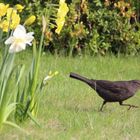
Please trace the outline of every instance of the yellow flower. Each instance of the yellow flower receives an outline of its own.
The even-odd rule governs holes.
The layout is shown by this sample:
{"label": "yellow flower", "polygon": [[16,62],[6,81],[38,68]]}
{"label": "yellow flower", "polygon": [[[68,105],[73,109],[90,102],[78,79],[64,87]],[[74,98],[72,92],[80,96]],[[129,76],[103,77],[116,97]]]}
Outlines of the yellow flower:
{"label": "yellow flower", "polygon": [[2,3],[0,3],[0,17],[4,16],[5,14],[6,16],[7,8],[9,7],[8,3],[7,5],[5,5]]}
{"label": "yellow flower", "polygon": [[55,71],[54,75],[58,75],[59,72],[57,71]]}
{"label": "yellow flower", "polygon": [[67,13],[69,10],[66,3],[62,3],[64,4],[60,4],[60,6],[58,10],[57,17],[65,17]]}
{"label": "yellow flower", "polygon": [[17,16],[17,10],[13,8],[8,8],[7,11],[7,18],[8,20],[12,19],[16,14]]}
{"label": "yellow flower", "polygon": [[67,14],[69,10],[66,3],[65,4],[65,0],[60,0],[59,5],[59,7],[57,15],[56,23],[57,25],[57,29],[55,31],[58,35],[62,29],[63,26],[65,21],[65,17]]}
{"label": "yellow flower", "polygon": [[4,21],[0,23],[0,27],[4,32],[8,32],[9,22],[10,21],[5,20]]}
{"label": "yellow flower", "polygon": [[53,74],[52,71],[50,71],[48,75],[44,78],[43,83],[46,84],[46,82],[55,76],[58,75],[59,72],[57,71],[56,70]]}
{"label": "yellow flower", "polygon": [[58,18],[57,20],[56,18],[57,29],[55,31],[58,35],[62,29],[63,26],[65,22],[65,18]]}
{"label": "yellow flower", "polygon": [[20,21],[20,17],[17,13],[17,10],[13,8],[9,7],[9,5],[5,5],[2,3],[0,3],[0,16],[4,16],[1,21],[0,24],[0,28],[5,32],[7,32],[9,27],[9,29],[14,29],[18,26],[16,25],[19,25]]}
{"label": "yellow flower", "polygon": [[17,10],[16,10],[12,8],[8,8],[7,11],[7,19],[10,23],[10,29],[15,29],[18,24],[19,26],[20,21],[20,17],[17,13]]}
{"label": "yellow flower", "polygon": [[34,21],[35,23],[36,17],[33,15],[29,17],[24,23],[24,25],[30,26],[29,25],[33,24]]}
{"label": "yellow flower", "polygon": [[10,27],[10,29],[14,29],[18,26],[16,25],[19,25],[20,21],[20,17],[17,13],[14,17],[13,15],[12,21]]}
{"label": "yellow flower", "polygon": [[16,4],[15,7],[19,12],[23,12],[21,11],[25,8],[21,5],[19,4]]}

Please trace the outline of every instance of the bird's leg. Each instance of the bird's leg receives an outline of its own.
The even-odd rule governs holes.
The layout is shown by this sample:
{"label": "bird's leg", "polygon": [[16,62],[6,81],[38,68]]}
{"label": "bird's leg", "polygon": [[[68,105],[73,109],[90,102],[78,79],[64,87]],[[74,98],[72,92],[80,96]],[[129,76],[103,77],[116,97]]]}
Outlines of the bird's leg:
{"label": "bird's leg", "polygon": [[129,106],[128,110],[130,110],[131,107],[136,108],[138,108],[138,106],[128,104],[124,104],[121,102],[118,103],[122,106]]}
{"label": "bird's leg", "polygon": [[105,101],[104,100],[100,109],[101,112],[103,108],[103,106],[108,102]]}

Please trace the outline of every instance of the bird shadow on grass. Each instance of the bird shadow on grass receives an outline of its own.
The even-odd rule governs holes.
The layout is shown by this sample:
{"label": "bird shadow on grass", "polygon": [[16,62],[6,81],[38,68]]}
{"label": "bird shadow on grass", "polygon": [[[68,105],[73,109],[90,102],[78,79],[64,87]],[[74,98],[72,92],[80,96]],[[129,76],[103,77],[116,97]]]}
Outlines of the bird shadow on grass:
{"label": "bird shadow on grass", "polygon": [[95,107],[96,108],[92,107],[86,107],[78,105],[72,105],[74,106],[70,105],[65,105],[64,108],[69,111],[80,112],[99,112],[99,109]]}
{"label": "bird shadow on grass", "polygon": [[[121,107],[122,109],[122,110],[130,112],[131,111],[139,109],[140,108],[131,108],[129,111],[127,107],[123,107],[119,106],[119,105],[115,107],[114,105],[111,109],[109,106],[105,106],[103,110],[101,112],[100,110],[100,106],[92,107],[94,106],[89,107],[77,105],[73,106],[75,105],[71,106],[73,105],[66,105],[63,107],[67,110],[77,112],[84,112],[93,113],[91,112],[100,113],[113,113],[114,112],[115,114],[116,111],[120,111]],[[110,104],[112,103],[107,103]]]}

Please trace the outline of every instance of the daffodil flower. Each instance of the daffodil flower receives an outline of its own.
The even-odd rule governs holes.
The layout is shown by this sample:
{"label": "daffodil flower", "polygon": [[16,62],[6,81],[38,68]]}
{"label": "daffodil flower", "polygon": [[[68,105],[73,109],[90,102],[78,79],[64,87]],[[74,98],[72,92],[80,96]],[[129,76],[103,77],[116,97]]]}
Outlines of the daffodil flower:
{"label": "daffodil flower", "polygon": [[24,26],[22,25],[18,25],[14,31],[12,36],[8,38],[5,42],[6,45],[11,44],[9,49],[9,53],[19,52],[26,49],[26,45],[30,45],[31,47],[32,43],[31,43],[34,38],[33,35],[34,33],[32,32],[26,33],[26,30]]}
{"label": "daffodil flower", "polygon": [[44,78],[43,83],[46,84],[46,82],[58,74],[58,71],[55,71],[53,74],[52,71],[50,71],[48,75]]}
{"label": "daffodil flower", "polygon": [[59,9],[58,10],[56,22],[57,26],[57,29],[54,31],[58,34],[60,34],[60,30],[61,32],[63,25],[64,27],[65,19],[65,18],[69,10],[67,4],[66,5],[65,0],[60,0],[59,5]]}
{"label": "daffodil flower", "polygon": [[0,17],[5,16],[5,15],[7,11],[7,8],[10,6],[8,4],[6,5],[2,3],[0,3]]}
{"label": "daffodil flower", "polygon": [[[16,25],[19,25],[20,21],[20,17],[18,13],[17,15],[17,10],[12,8],[8,8],[7,11],[7,20],[10,24],[10,29],[14,29],[18,26]],[[7,28],[7,30],[8,30],[8,29]]]}
{"label": "daffodil flower", "polygon": [[55,31],[58,35],[62,29],[65,22],[65,18],[58,18],[57,20],[56,18],[57,29]]}
{"label": "daffodil flower", "polygon": [[8,32],[9,25],[9,21],[5,20],[0,23],[0,27],[4,32]]}

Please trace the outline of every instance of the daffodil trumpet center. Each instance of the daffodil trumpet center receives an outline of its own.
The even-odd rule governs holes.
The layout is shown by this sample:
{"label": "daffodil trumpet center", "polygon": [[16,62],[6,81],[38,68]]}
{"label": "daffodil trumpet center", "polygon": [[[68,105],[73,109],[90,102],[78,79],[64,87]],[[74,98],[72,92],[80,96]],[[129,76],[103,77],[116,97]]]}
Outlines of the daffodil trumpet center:
{"label": "daffodil trumpet center", "polygon": [[14,43],[16,43],[16,44],[24,42],[24,39],[20,38],[15,38]]}

